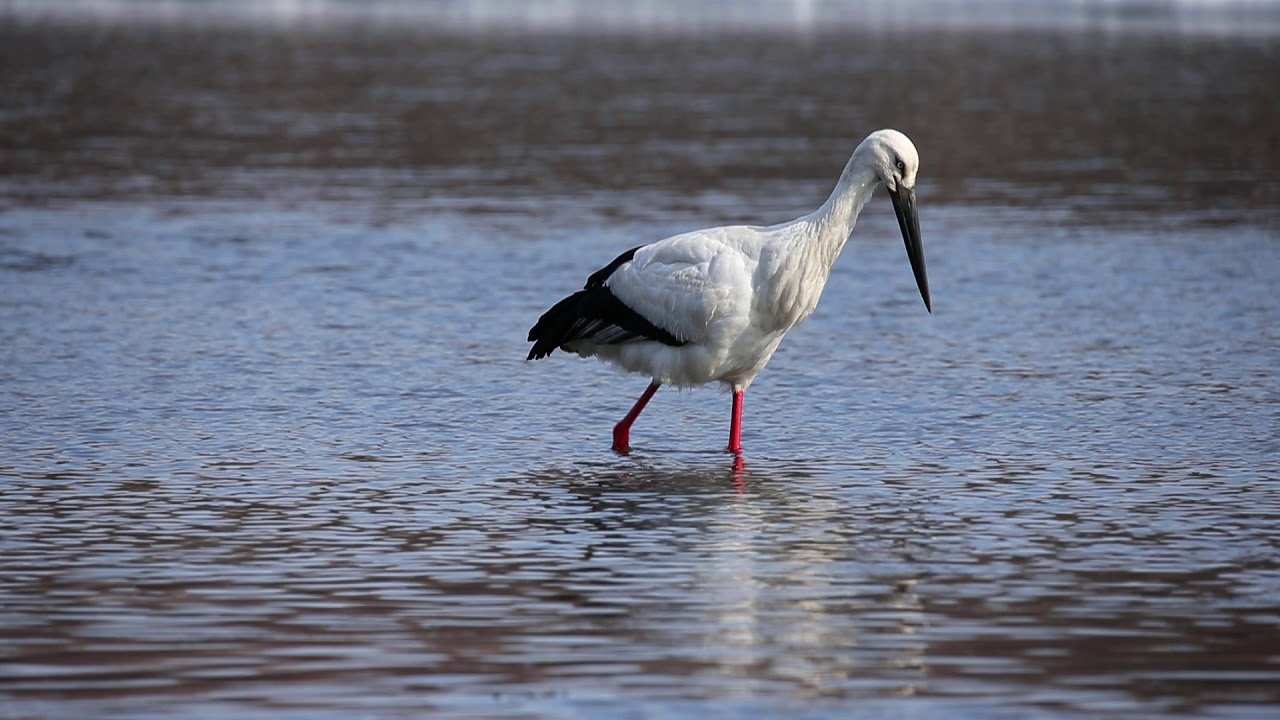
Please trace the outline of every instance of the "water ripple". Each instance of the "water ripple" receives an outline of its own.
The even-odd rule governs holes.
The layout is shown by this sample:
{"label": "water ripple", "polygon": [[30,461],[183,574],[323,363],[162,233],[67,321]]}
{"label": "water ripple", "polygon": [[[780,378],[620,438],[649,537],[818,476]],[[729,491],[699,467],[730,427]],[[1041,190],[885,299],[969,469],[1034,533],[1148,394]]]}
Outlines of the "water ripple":
{"label": "water ripple", "polygon": [[[0,53],[23,55],[8,91],[32,110],[0,117],[13,142],[0,231],[0,717],[733,717],[898,718],[1269,717],[1280,702],[1280,570],[1278,315],[1274,296],[1276,163],[1256,138],[1275,128],[1273,47],[1251,40],[1063,35],[930,37],[907,55],[886,52],[899,35],[863,39],[893,66],[849,53],[850,39],[757,37],[720,45],[680,38],[438,37],[390,35],[119,29],[85,40],[74,27],[4,29]],[[948,106],[947,121],[909,129],[931,164],[919,196],[937,307],[923,313],[887,205],[875,198],[839,263],[817,314],[792,334],[748,396],[742,461],[723,454],[730,401],[717,390],[659,392],[634,430],[631,457],[609,452],[609,431],[647,382],[569,358],[523,362],[529,321],[618,249],[713,221],[777,221],[821,201],[856,128],[899,123],[878,111],[930,118]]]}

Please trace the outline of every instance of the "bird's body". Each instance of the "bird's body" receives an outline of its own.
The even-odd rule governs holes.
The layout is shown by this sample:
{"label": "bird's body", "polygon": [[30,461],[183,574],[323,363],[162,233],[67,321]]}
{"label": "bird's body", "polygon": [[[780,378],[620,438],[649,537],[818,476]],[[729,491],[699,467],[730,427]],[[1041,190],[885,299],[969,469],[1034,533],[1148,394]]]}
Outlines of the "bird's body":
{"label": "bird's body", "polygon": [[627,451],[630,423],[661,384],[690,387],[719,381],[734,391],[734,415],[729,450],[739,451],[742,395],[768,363],[787,331],[806,319],[816,307],[834,263],[843,248],[864,205],[882,183],[890,189],[922,296],[929,306],[928,288],[914,207],[914,180],[919,157],[909,139],[895,130],[873,132],[855,151],[830,198],[813,213],[779,225],[714,227],[677,235],[627,251],[589,278],[583,290],[570,295],[545,313],[530,331],[530,360],[544,357],[557,348],[609,362],[625,370],[652,377],[650,388],[614,432],[614,450]]}

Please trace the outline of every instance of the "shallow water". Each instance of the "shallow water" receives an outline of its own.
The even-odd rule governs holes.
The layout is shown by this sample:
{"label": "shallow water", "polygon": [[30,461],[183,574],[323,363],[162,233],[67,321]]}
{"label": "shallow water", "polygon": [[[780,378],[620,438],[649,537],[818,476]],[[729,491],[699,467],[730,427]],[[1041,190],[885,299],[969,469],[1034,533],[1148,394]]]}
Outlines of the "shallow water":
{"label": "shallow water", "polygon": [[[1280,264],[1280,177],[1273,39],[1088,31],[995,34],[894,30],[855,39],[826,35],[437,34],[400,29],[244,28],[27,21],[5,26],[0,262],[0,718],[791,717],[1272,717],[1280,703],[1280,494],[1280,313],[1273,293]],[[923,153],[920,205],[936,312],[922,310],[887,201],[874,199],[835,270],[818,312],[791,336],[748,395],[742,466],[723,454],[729,398],[714,389],[660,392],[635,428],[630,458],[608,451],[609,430],[647,382],[564,356],[526,364],[524,332],[542,310],[623,248],[716,221],[782,221],[820,203],[861,134],[887,124],[909,132]]]}

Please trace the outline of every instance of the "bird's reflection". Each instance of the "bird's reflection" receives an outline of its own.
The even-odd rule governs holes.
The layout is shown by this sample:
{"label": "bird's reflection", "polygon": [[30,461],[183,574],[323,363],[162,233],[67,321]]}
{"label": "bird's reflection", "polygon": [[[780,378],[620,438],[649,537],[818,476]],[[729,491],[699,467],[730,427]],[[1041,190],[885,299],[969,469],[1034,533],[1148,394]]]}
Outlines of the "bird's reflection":
{"label": "bird's reflection", "polygon": [[925,640],[919,629],[927,622],[914,568],[883,536],[856,528],[850,520],[866,513],[855,494],[842,493],[828,484],[829,477],[804,463],[763,458],[748,463],[744,455],[636,452],[622,465],[597,465],[539,473],[536,484],[556,483],[584,505],[575,523],[590,547],[590,563],[608,564],[606,576],[578,577],[570,583],[594,603],[609,605],[620,586],[639,579],[647,584],[643,596],[626,599],[627,625],[686,646],[699,665],[726,675],[792,684],[807,696],[830,695],[856,683],[882,684],[886,693],[915,694],[925,680]]}

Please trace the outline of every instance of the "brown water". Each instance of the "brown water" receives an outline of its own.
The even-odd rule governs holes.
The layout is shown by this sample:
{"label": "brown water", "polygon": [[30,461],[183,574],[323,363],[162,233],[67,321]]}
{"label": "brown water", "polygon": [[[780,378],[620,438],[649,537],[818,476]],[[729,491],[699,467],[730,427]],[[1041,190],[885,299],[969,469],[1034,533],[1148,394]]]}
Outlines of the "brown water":
{"label": "brown water", "polygon": [[[1030,23],[992,33],[970,23],[806,22],[801,29],[640,18],[638,33],[609,18],[530,32],[518,23],[459,23],[455,15],[344,12],[277,22],[200,11],[82,16],[0,12],[0,718],[797,717],[845,718],[1272,717],[1280,710],[1280,419],[1278,273],[1280,269],[1280,49],[1264,12],[1254,29],[1152,22],[1137,3],[1138,21]],[[812,320],[794,332],[747,399],[744,469],[722,454],[729,399],[715,391],[660,393],[636,427],[629,459],[608,452],[608,431],[646,382],[568,358],[525,364],[524,333],[537,314],[623,248],[709,223],[782,221],[821,203],[859,138],[883,125],[908,132],[922,152],[920,204],[936,313],[922,311],[887,202],[872,200]]]}

